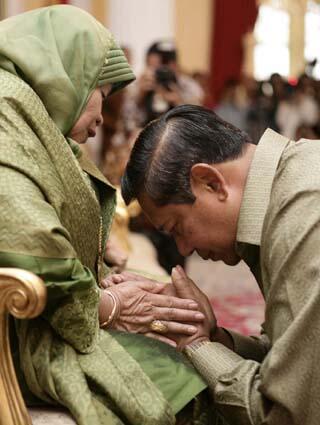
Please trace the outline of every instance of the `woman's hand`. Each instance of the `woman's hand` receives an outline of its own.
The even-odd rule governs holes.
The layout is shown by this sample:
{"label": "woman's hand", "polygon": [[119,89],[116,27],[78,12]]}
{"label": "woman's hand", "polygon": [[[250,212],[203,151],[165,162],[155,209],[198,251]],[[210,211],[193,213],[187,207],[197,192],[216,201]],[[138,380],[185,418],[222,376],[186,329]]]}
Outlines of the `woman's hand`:
{"label": "woman's hand", "polygon": [[124,268],[126,264],[128,257],[127,253],[122,249],[114,238],[110,238],[107,242],[106,246],[105,255],[104,257],[107,263],[111,265],[116,271],[121,272]]}
{"label": "woman's hand", "polygon": [[124,271],[120,272],[122,273],[109,274],[106,278],[102,280],[101,285],[102,287],[107,288],[113,285],[119,284],[128,281],[147,281],[155,283],[157,283],[157,281],[137,274],[132,272]]}
{"label": "woman's hand", "polygon": [[[115,294],[120,303],[120,314],[113,324],[114,329],[136,333],[141,333],[146,335],[163,341],[175,346],[176,345],[172,338],[172,334],[192,335],[198,329],[192,324],[201,322],[204,318],[204,315],[198,311],[197,303],[189,299],[183,299],[175,297],[175,291],[173,285],[164,283],[160,283],[134,274],[134,280],[127,280],[115,285],[113,282],[107,289]],[[166,326],[167,330],[165,334],[160,334],[152,331],[150,325],[155,320],[160,320]],[[126,279],[130,275],[126,273]]]}
{"label": "woman's hand", "polygon": [[[111,286],[123,283],[127,281],[145,281],[153,283],[158,283],[158,281],[137,274],[132,272],[124,271],[119,274],[111,274],[104,279],[101,283],[102,288],[108,288]],[[169,295],[175,297],[177,297],[175,287],[170,283],[166,283],[163,288],[159,293],[165,295]]]}

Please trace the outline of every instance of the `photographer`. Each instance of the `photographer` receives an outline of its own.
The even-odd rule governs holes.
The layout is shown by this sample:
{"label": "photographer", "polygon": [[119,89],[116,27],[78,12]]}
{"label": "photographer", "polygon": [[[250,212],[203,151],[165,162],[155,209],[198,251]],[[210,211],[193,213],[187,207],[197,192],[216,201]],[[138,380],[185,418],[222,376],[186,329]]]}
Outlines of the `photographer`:
{"label": "photographer", "polygon": [[137,121],[138,126],[143,126],[175,106],[185,103],[201,105],[204,95],[202,89],[196,81],[179,70],[177,59],[177,51],[174,45],[171,41],[161,41],[153,44],[149,47],[146,56],[146,69],[137,82],[135,87],[136,91],[134,95],[137,109]]}

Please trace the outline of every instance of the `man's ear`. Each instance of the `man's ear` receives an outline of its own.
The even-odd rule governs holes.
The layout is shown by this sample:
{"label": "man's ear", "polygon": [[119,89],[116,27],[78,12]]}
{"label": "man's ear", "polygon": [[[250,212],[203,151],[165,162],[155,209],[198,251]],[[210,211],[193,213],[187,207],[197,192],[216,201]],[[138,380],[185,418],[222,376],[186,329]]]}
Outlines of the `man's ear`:
{"label": "man's ear", "polygon": [[198,190],[206,190],[215,193],[220,201],[226,200],[228,196],[228,190],[227,186],[226,181],[223,175],[217,168],[212,165],[203,163],[198,163],[192,166],[190,175],[191,183],[192,190],[195,195]]}

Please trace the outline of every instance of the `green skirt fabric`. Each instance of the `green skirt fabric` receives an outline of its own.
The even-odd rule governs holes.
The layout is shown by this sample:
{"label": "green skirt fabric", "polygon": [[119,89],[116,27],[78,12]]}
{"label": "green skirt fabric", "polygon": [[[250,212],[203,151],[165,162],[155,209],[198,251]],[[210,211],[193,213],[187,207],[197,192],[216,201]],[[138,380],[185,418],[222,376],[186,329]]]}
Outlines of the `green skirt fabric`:
{"label": "green skirt fabric", "polygon": [[[168,404],[171,414],[178,417],[187,417],[191,424],[197,423],[207,425],[209,424],[210,410],[207,400],[208,395],[203,392],[207,386],[200,376],[184,356],[168,345],[144,336],[115,331],[100,331],[103,337],[95,350],[96,354],[79,355],[78,359],[97,411],[101,410],[100,416],[107,419],[105,408],[116,416],[110,416],[114,421],[116,417],[120,419],[120,423],[129,424],[138,422],[129,420],[113,393],[112,389],[106,391],[110,386],[110,365],[98,364],[103,358],[102,352],[115,353],[106,359],[107,363],[111,358],[119,369],[119,376],[126,377],[119,390],[119,399],[123,399],[125,396],[135,398],[135,387],[140,396],[144,392],[144,417],[153,414],[154,407],[159,401],[154,392],[148,390],[149,382],[157,388]],[[62,365],[64,364],[71,368],[76,365],[69,357],[68,349],[63,356],[53,348],[52,353],[65,358],[54,366],[59,368],[58,374],[53,374],[53,381],[70,394],[64,400],[64,404],[75,417],[78,423],[83,423],[73,409],[73,404],[76,397],[75,391],[78,385],[79,401],[83,398],[81,380]],[[44,406],[52,404],[34,396],[29,389],[19,365],[19,356],[17,351],[14,351],[14,358],[18,379],[27,406]],[[146,386],[138,378],[136,386],[134,382],[137,375],[136,362],[146,376],[145,382]],[[122,360],[124,350],[131,360],[125,364]],[[41,367],[42,373],[48,374],[44,369],[45,362]],[[121,350],[117,352],[117,344],[121,345]],[[13,337],[13,347],[18,347]],[[195,406],[189,403],[196,399]],[[193,422],[193,416],[197,417],[198,421]],[[162,423],[171,423],[168,418]],[[59,378],[62,372],[66,377]],[[87,421],[91,415],[85,415]],[[49,369],[53,366],[48,364]],[[128,385],[124,384],[127,379]],[[129,373],[132,367],[132,374]]]}
{"label": "green skirt fabric", "polygon": [[208,386],[184,356],[168,345],[144,336],[115,331],[110,331],[112,335],[139,364],[142,369],[149,377],[152,382],[156,385],[170,405],[172,410],[175,415],[203,390]]}
{"label": "green skirt fabric", "polygon": [[[161,392],[171,408],[174,415],[176,415],[192,400],[204,390],[206,389],[207,385],[184,356],[171,347],[158,341],[139,335],[129,334],[124,332],[112,331],[107,332],[130,354],[153,383]],[[18,354],[14,349],[14,358],[19,382],[25,401],[28,406],[41,406],[47,404],[33,395],[28,388],[19,367]],[[120,413],[117,407],[110,402],[110,406],[116,413]],[[92,392],[96,390],[92,380],[91,387]],[[13,347],[17,346],[12,337]],[[10,329],[14,333],[13,328]]]}
{"label": "green skirt fabric", "polygon": [[[163,409],[166,404],[173,417],[183,410],[185,406],[205,389],[207,385],[186,358],[171,346],[144,336],[111,330],[100,330],[95,349],[92,353],[72,353],[71,348],[49,329],[47,321],[51,323],[53,308],[60,300],[60,293],[53,282],[60,281],[60,291],[64,284],[65,269],[72,268],[74,284],[78,285],[83,278],[77,271],[76,262],[68,259],[64,260],[44,259],[8,253],[0,253],[0,263],[12,267],[18,265],[46,277],[46,284],[50,298],[42,317],[30,322],[31,333],[26,336],[30,347],[19,355],[19,344],[17,334],[13,336],[14,357],[21,388],[26,402],[30,406],[44,405],[56,401],[65,405],[81,423],[81,414],[76,407],[77,394],[85,393],[83,378],[85,378],[97,411],[108,409],[121,419],[122,423],[136,423],[127,420],[128,416],[123,413],[124,406],[129,409],[125,401],[126,397],[134,397],[137,392],[142,400],[144,418],[157,404],[159,409]],[[29,390],[25,375],[29,383],[33,382],[31,390],[40,386],[42,389],[36,396]],[[57,388],[64,394],[68,392],[68,396],[56,395]],[[24,326],[22,321],[17,321],[17,330]],[[68,316],[64,314],[63,319],[68,329]],[[78,370],[77,374],[68,375],[72,369]],[[73,314],[71,323],[75,323],[76,317]],[[98,415],[104,417],[105,411]],[[162,422],[170,424],[169,419]],[[24,373],[20,370],[23,363]],[[53,281],[48,280],[49,275]],[[75,324],[72,327],[74,333]],[[31,376],[37,376],[36,380]],[[49,394],[49,400],[45,400]],[[78,390],[74,390],[78,385]]]}

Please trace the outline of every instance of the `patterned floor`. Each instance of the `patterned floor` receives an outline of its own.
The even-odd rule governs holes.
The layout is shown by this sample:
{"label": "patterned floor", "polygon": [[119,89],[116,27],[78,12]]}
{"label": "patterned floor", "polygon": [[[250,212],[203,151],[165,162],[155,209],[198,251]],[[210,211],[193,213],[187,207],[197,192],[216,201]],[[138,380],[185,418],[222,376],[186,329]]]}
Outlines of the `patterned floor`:
{"label": "patterned floor", "polygon": [[212,303],[219,325],[228,328],[235,330],[246,335],[255,335],[260,333],[260,326],[263,321],[264,315],[264,302],[258,286],[254,278],[246,265],[242,262],[234,267],[229,267],[220,262],[205,261],[195,254],[188,260],[187,267],[187,271],[190,276],[208,296]]}

